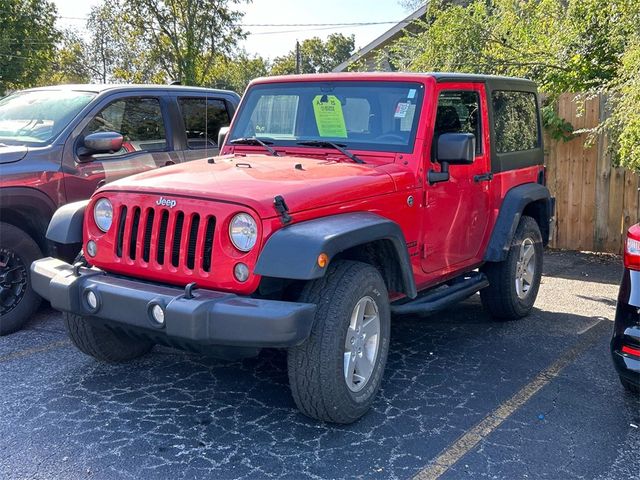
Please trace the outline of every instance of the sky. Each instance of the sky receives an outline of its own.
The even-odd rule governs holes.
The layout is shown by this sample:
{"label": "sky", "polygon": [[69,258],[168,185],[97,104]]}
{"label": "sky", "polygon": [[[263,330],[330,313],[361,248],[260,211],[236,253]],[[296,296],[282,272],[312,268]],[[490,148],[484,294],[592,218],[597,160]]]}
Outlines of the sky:
{"label": "sky", "polygon": [[[240,7],[245,13],[243,24],[349,23],[360,22],[397,22],[405,18],[409,13],[395,0],[254,0],[249,4]],[[264,27],[253,26],[244,28],[251,33],[241,45],[250,54],[256,54],[271,59],[285,54],[294,48],[296,40],[302,41],[315,36],[325,39],[331,33],[338,32],[347,35],[354,34],[356,39],[356,49],[361,48],[393,26],[393,23],[381,25],[353,26],[338,28],[290,26]],[[67,28],[73,27],[82,32],[85,27],[84,19],[88,14],[92,6],[99,4],[101,0],[54,0],[58,10],[59,20],[59,26]]]}

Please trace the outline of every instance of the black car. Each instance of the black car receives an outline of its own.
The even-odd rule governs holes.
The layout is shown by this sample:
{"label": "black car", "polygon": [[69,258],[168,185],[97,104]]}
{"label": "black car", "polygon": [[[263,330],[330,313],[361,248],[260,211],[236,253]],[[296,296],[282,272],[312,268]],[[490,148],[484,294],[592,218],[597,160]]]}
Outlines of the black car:
{"label": "black car", "polygon": [[624,250],[624,272],[621,283],[618,300],[615,320],[613,337],[611,341],[611,350],[613,361],[623,386],[626,390],[636,393],[640,393],[640,224],[636,224],[629,229]]}
{"label": "black car", "polygon": [[46,229],[55,210],[64,204],[89,198],[97,187],[123,177],[155,168],[218,154],[218,131],[229,124],[241,97],[229,91],[182,86],[143,85],[67,85],[18,91],[0,99],[0,336],[18,330],[39,305],[40,300],[29,284],[29,266],[35,260],[44,256],[57,254],[72,260],[80,248],[79,244],[63,252],[45,238]]}

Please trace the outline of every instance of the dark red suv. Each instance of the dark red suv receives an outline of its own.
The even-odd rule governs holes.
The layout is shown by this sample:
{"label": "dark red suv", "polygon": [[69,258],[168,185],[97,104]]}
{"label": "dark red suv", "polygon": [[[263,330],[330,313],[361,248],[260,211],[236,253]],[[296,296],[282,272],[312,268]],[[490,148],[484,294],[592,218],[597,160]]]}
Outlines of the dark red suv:
{"label": "dark red suv", "polygon": [[72,259],[80,249],[79,245],[59,249],[45,238],[46,228],[55,210],[61,205],[90,197],[97,187],[125,176],[218,153],[217,138],[219,127],[228,126],[239,101],[239,96],[233,92],[180,86],[77,85],[33,89],[21,91],[0,99],[0,335],[19,329],[39,305],[40,300],[28,283],[29,267],[32,261],[45,255],[53,254]]}

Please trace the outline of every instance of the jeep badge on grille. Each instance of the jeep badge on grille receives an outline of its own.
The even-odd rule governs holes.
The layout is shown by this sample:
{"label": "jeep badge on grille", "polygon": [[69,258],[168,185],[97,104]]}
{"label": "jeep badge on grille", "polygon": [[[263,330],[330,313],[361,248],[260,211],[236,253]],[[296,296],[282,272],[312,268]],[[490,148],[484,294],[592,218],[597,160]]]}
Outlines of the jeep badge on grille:
{"label": "jeep badge on grille", "polygon": [[177,202],[176,200],[168,199],[165,198],[161,196],[155,203],[159,206],[166,206],[170,208],[172,208],[176,206]]}

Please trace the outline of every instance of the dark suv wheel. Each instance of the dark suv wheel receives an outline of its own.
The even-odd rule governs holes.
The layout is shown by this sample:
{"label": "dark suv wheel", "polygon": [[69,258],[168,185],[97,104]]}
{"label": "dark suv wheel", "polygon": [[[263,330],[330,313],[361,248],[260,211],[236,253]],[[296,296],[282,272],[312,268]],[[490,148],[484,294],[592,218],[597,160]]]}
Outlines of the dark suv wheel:
{"label": "dark suv wheel", "polygon": [[38,245],[27,233],[11,224],[0,222],[0,335],[5,335],[20,329],[36,310],[40,304],[41,299],[32,289],[29,281],[30,267],[33,261],[42,257],[42,253]]}

